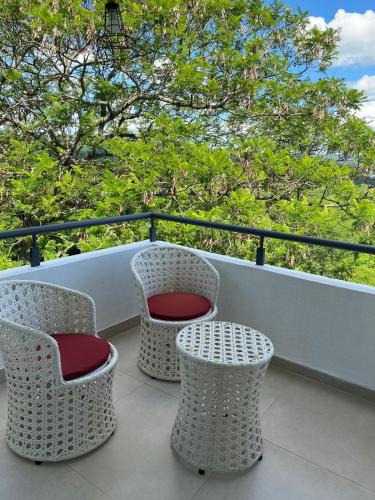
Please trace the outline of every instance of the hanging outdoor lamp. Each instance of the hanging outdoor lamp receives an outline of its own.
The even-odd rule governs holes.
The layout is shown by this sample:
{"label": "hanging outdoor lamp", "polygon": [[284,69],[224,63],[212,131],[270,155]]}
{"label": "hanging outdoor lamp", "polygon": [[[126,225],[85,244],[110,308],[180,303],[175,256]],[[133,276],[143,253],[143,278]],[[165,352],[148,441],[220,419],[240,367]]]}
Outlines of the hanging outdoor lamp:
{"label": "hanging outdoor lamp", "polygon": [[105,5],[104,35],[104,39],[111,48],[120,48],[124,46],[125,38],[124,26],[119,5],[117,2],[107,2]]}

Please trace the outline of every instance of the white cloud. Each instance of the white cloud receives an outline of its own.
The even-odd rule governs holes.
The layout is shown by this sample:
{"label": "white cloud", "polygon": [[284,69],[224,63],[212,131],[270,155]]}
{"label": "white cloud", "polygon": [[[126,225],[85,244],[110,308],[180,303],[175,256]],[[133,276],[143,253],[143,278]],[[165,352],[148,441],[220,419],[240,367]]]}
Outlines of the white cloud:
{"label": "white cloud", "polygon": [[308,29],[311,29],[312,27],[316,27],[320,30],[322,31],[326,29],[327,29],[328,26],[324,18],[322,17],[310,16],[309,18],[309,22]]}
{"label": "white cloud", "polygon": [[369,99],[374,100],[375,100],[375,74],[374,76],[364,75],[363,77],[352,85],[355,89],[365,92],[365,93]]}
{"label": "white cloud", "polygon": [[357,112],[357,116],[358,116],[373,124],[375,123],[375,76],[364,75],[362,78],[352,84],[352,87],[356,89],[364,92],[368,99],[362,106],[360,110]]}
{"label": "white cloud", "polygon": [[374,126],[375,124],[375,100],[371,101],[369,101],[363,104],[362,108],[355,114],[360,118],[362,118],[372,126]]}
{"label": "white cloud", "polygon": [[338,45],[339,54],[334,64],[336,66],[342,66],[355,65],[366,66],[375,64],[375,11],[369,10],[363,13],[351,12],[347,12],[343,9],[339,9],[332,20],[328,22],[322,17],[316,17],[312,16],[309,18],[310,22],[309,27],[315,26],[322,30],[328,27],[340,30],[340,41]]}

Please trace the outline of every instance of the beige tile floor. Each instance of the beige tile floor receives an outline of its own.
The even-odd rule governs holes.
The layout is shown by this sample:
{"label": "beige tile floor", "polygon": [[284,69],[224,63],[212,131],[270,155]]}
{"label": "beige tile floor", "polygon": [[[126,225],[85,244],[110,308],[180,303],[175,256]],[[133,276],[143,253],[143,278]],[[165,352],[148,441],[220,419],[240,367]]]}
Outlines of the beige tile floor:
{"label": "beige tile floor", "polygon": [[88,455],[68,462],[38,466],[13,454],[5,445],[6,389],[4,384],[0,385],[0,500],[228,500],[375,500],[375,404],[284,370],[273,367],[268,370],[264,386],[261,407],[265,447],[263,460],[246,473],[230,475],[208,474],[200,477],[195,470],[187,467],[179,461],[169,446],[169,437],[178,403],[179,384],[156,381],[149,378],[139,371],[136,365],[138,342],[137,328],[111,338],[118,349],[120,358],[116,373],[114,394],[118,419],[118,427],[114,436],[101,447]]}

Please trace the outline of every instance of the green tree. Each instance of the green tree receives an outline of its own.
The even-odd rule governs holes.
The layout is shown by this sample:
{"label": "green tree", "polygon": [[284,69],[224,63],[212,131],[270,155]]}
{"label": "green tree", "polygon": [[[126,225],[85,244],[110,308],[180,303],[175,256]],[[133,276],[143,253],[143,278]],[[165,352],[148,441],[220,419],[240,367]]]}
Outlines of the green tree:
{"label": "green tree", "polygon": [[[374,244],[375,204],[370,175],[375,165],[375,132],[354,115],[365,96],[326,74],[336,52],[337,31],[309,29],[307,13],[296,12],[280,2],[266,3],[260,0],[176,0],[121,1],[121,8],[126,32],[121,45],[112,51],[98,36],[103,27],[104,1],[56,0],[43,1],[1,0],[0,29],[0,126],[1,226],[5,229],[87,217],[129,213],[152,209],[280,230]],[[282,242],[267,242],[267,262],[336,277],[374,283],[373,274],[363,271],[372,259]],[[84,251],[146,236],[144,223],[125,227],[99,228],[41,239],[44,257],[64,255],[73,248]],[[252,239],[160,223],[160,234],[174,241],[254,259],[255,243]],[[25,261],[29,241],[3,242],[0,264],[4,267]]]}

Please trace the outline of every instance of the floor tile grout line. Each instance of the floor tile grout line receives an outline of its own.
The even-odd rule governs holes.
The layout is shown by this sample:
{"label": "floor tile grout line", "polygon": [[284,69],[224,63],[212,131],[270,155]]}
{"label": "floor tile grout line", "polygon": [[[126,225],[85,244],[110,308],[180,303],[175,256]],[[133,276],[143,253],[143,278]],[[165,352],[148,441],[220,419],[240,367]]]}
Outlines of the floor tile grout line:
{"label": "floor tile grout line", "polygon": [[331,469],[308,458],[295,452],[295,451],[291,450],[268,438],[263,437],[264,441],[268,442],[282,450],[287,452],[323,470],[328,472],[337,477],[345,480],[350,482],[355,485],[360,487],[373,494],[375,493],[375,490],[364,485]]}
{"label": "floor tile grout line", "polygon": [[268,412],[281,397],[286,389],[285,387],[274,399],[267,408],[261,415],[261,422],[262,420]]}
{"label": "floor tile grout line", "polygon": [[151,383],[150,382],[146,382],[144,383],[150,387],[155,388],[167,395],[170,396],[175,399],[178,399],[178,396],[176,396],[161,388],[157,387]]}
{"label": "floor tile grout line", "polygon": [[142,380],[138,377],[132,374],[128,373],[122,369],[117,366],[115,368],[115,372],[119,371],[122,375],[126,375],[136,380],[140,380],[144,382],[144,380]]}
{"label": "floor tile grout line", "polygon": [[[158,387],[150,381],[142,379],[142,378],[137,376],[133,374],[128,373],[123,370],[122,370],[118,368],[115,369],[121,372],[121,374],[129,376],[135,380],[142,382],[144,384],[157,389],[162,392],[178,400],[178,396],[176,396],[167,391],[162,388]],[[180,382],[169,382],[172,384],[177,384]],[[160,380],[160,382],[165,382],[167,381]],[[158,379],[155,380],[158,381]]]}
{"label": "floor tile grout line", "polygon": [[[284,384],[280,391],[274,399],[266,409],[261,416],[261,418],[263,418],[279,399],[287,392],[288,388],[287,384]],[[316,381],[308,377],[306,377],[298,373],[292,371],[285,368],[279,367],[276,368],[286,373],[289,375],[303,378],[303,379],[314,383],[318,381]],[[328,385],[321,382],[318,382],[326,386]],[[272,371],[272,366],[271,369]],[[267,373],[266,376],[267,378]]]}
{"label": "floor tile grout line", "polygon": [[[79,476],[85,481],[96,489],[110,500],[116,500],[118,499],[114,497],[99,487],[89,479],[82,473],[76,470],[70,463],[66,463],[66,466],[73,472]],[[209,478],[206,478],[189,499],[189,500],[193,500],[194,497],[198,494],[201,489],[209,480]]]}
{"label": "floor tile grout line", "polygon": [[152,388],[153,389],[155,389],[160,392],[174,399],[179,399],[175,396],[174,396],[166,391],[150,383],[146,382],[145,381],[145,385]]}
{"label": "floor tile grout line", "polygon": [[[73,467],[70,463],[66,463],[66,464],[69,469],[80,477],[85,481],[92,486],[109,499],[112,500],[116,500],[112,495],[108,494],[84,475],[82,473],[75,469]],[[94,450],[93,450],[94,452],[96,451]],[[76,457],[79,458],[81,457]]]}
{"label": "floor tile grout line", "polygon": [[[142,382],[142,384],[132,390],[129,394],[133,393],[139,389],[144,386],[157,390],[157,391],[162,393],[174,399],[178,399],[177,397],[166,391],[161,388],[160,388],[153,384],[136,377],[132,376],[132,377],[141,382]],[[121,398],[116,401],[119,401],[128,396],[129,395],[126,395]]]}
{"label": "floor tile grout line", "polygon": [[115,400],[114,399],[114,403],[121,400],[131,394],[133,394],[134,391],[146,384],[146,382],[145,381],[126,373],[120,369],[116,367],[115,370],[116,372],[120,372],[122,374],[120,375],[125,375],[136,381],[140,383],[139,385],[135,387],[128,393]]}
{"label": "floor tile grout line", "polygon": [[131,395],[140,388],[147,384],[144,382],[142,382],[139,386],[135,387],[128,393],[116,399],[113,399],[113,404],[115,405],[119,402],[126,398],[127,397]]}
{"label": "floor tile grout line", "polygon": [[189,500],[193,500],[198,494],[205,485],[209,482],[209,479],[208,476],[198,488],[195,492],[190,498]]}

